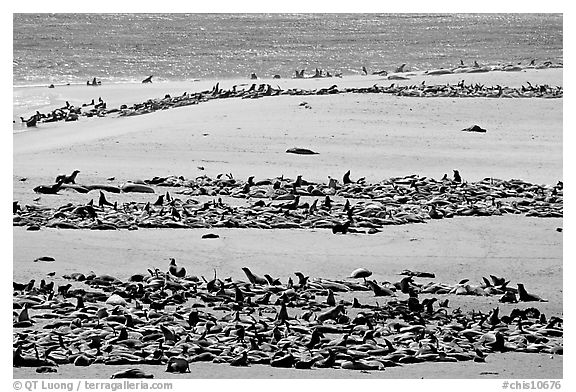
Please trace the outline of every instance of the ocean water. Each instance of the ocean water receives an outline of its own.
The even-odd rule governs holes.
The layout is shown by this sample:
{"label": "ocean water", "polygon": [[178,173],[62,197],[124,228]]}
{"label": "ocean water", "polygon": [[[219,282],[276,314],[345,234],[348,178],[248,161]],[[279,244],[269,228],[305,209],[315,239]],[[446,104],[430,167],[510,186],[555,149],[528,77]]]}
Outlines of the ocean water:
{"label": "ocean water", "polygon": [[348,74],[359,74],[363,65],[370,71],[391,70],[404,62],[411,71],[459,65],[461,59],[469,65],[475,60],[482,64],[525,63],[531,60],[561,62],[563,57],[563,18],[561,14],[13,14],[13,82],[15,86],[69,83],[84,83],[95,76],[104,82],[116,83],[137,81],[154,74],[155,81],[247,77],[254,71],[261,78],[279,74],[283,77],[292,77],[296,69],[307,69],[307,73],[313,73],[315,68]]}

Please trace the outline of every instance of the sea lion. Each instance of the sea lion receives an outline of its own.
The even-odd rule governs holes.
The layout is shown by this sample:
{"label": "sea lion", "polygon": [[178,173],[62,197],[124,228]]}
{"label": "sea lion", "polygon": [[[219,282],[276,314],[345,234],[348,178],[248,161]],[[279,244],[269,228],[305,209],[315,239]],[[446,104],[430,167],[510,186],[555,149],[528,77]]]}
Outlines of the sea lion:
{"label": "sea lion", "polygon": [[183,357],[178,356],[180,357],[171,357],[168,361],[166,369],[166,372],[177,373],[190,373],[190,370],[188,361]]}
{"label": "sea lion", "polygon": [[351,221],[349,220],[344,223],[336,223],[332,228],[332,233],[335,234],[341,233],[342,234],[347,234],[351,223]]}
{"label": "sea lion", "polygon": [[40,261],[47,262],[53,262],[56,260],[52,257],[48,256],[44,256],[37,258],[32,261],[36,262]]}
{"label": "sea lion", "polygon": [[436,70],[431,70],[424,72],[428,75],[437,75],[452,74],[453,72],[452,70],[448,69],[434,69]]}
{"label": "sea lion", "polygon": [[63,179],[59,179],[61,180],[54,184],[49,186],[45,185],[39,185],[32,190],[36,193],[47,194],[57,194],[59,190],[60,190],[63,183]]}
{"label": "sea lion", "polygon": [[349,277],[355,279],[363,278],[366,283],[366,278],[372,275],[372,271],[367,270],[366,268],[359,268],[357,269],[356,269],[351,273]]}
{"label": "sea lion", "polygon": [[375,294],[374,296],[393,296],[395,295],[393,291],[387,288],[379,286],[375,280],[369,281],[371,280],[366,280],[367,283]]}
{"label": "sea lion", "polygon": [[328,310],[317,315],[317,322],[322,323],[327,320],[335,320],[342,314],[344,314],[345,310],[344,305],[340,304]]}
{"label": "sea lion", "polygon": [[350,178],[350,170],[349,170],[344,174],[343,178],[343,182],[344,184],[348,184],[352,183],[351,179]]}
{"label": "sea lion", "polygon": [[290,148],[286,150],[286,153],[289,153],[303,155],[311,155],[320,154],[316,152],[309,149],[304,148],[300,148],[294,147],[295,148]]}
{"label": "sea lion", "polygon": [[55,180],[56,183],[60,181],[61,179],[63,184],[75,184],[75,180],[77,176],[80,172],[79,170],[74,170],[70,176],[67,176],[62,174],[57,176]]}
{"label": "sea lion", "polygon": [[133,369],[130,369],[119,371],[113,374],[110,378],[113,379],[134,378],[145,378],[149,379],[154,378],[154,375],[150,373],[145,373],[145,372],[141,370],[136,368],[131,368]]}
{"label": "sea lion", "polygon": [[313,366],[315,367],[322,368],[329,368],[335,366],[336,362],[336,351],[332,349],[330,349],[328,355],[328,357],[322,359],[315,362]]}
{"label": "sea lion", "polygon": [[101,209],[102,208],[105,206],[109,206],[113,207],[114,205],[114,204],[107,201],[105,196],[103,192],[101,190],[99,193],[99,198],[98,205]]}
{"label": "sea lion", "polygon": [[298,277],[299,283],[298,281],[298,285],[302,288],[305,287],[309,279],[309,276],[306,276],[302,273],[298,271],[293,273]]}
{"label": "sea lion", "polygon": [[73,190],[79,193],[88,193],[89,191],[90,190],[80,185],[72,184],[62,184],[61,189],[64,190]]}
{"label": "sea lion", "polygon": [[138,193],[155,193],[154,189],[146,185],[129,182],[121,186],[120,188],[122,192],[127,193],[131,192]]}
{"label": "sea lion", "polygon": [[389,74],[388,76],[387,74],[387,79],[390,80],[407,80],[410,78],[401,75],[393,74]]}
{"label": "sea lion", "polygon": [[533,294],[529,294],[525,289],[523,284],[519,283],[517,285],[518,287],[519,301],[524,302],[547,302],[549,301],[538,296]]}
{"label": "sea lion", "polygon": [[461,130],[463,131],[468,132],[473,132],[486,133],[486,129],[484,129],[477,125],[474,125],[467,128]]}
{"label": "sea lion", "polygon": [[58,371],[56,367],[48,366],[41,366],[36,369],[37,374],[38,373],[57,373],[57,371]]}
{"label": "sea lion", "polygon": [[233,366],[248,366],[248,353],[246,350],[241,353],[241,354],[230,361],[230,365]]}
{"label": "sea lion", "polygon": [[152,75],[148,77],[143,80],[142,79],[142,83],[146,84],[147,83],[152,83],[152,81],[153,75]]}
{"label": "sea lion", "polygon": [[251,283],[255,285],[265,285],[269,282],[264,278],[259,276],[252,273],[250,269],[247,267],[243,267],[242,269],[250,282]]}
{"label": "sea lion", "polygon": [[290,353],[280,352],[276,352],[270,362],[270,367],[290,368],[294,365],[295,361],[295,360],[294,356]]}
{"label": "sea lion", "polygon": [[178,267],[174,258],[170,258],[170,262],[169,271],[174,276],[182,278],[186,276],[186,271],[184,267]]}
{"label": "sea lion", "polygon": [[458,183],[462,183],[462,180],[460,174],[458,170],[453,170],[453,177],[454,177],[453,181]]}
{"label": "sea lion", "polygon": [[396,68],[395,72],[397,73],[401,73],[405,72],[404,69],[406,65],[405,63],[401,65],[397,68]]}

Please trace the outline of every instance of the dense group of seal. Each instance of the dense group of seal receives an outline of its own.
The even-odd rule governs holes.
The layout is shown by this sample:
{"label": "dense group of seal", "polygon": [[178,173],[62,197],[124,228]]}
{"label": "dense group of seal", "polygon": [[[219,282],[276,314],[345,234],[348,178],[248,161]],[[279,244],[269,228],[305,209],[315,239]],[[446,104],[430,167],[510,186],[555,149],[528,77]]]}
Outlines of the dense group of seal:
{"label": "dense group of seal", "polygon": [[[311,89],[301,89],[297,88],[283,89],[278,86],[274,88],[269,83],[254,83],[248,88],[239,89],[236,85],[228,90],[220,88],[218,83],[210,90],[193,93],[184,92],[181,96],[173,96],[166,94],[164,98],[149,99],[144,102],[131,105],[122,105],[118,108],[106,109],[105,106],[84,111],[79,107],[63,108],[57,109],[67,115],[57,116],[50,114],[38,113],[28,120],[21,119],[25,123],[34,119],[34,125],[39,122],[49,122],[61,120],[71,121],[78,119],[78,115],[90,117],[104,117],[110,114],[116,114],[120,116],[130,116],[146,114],[161,110],[193,105],[216,99],[234,98],[253,99],[272,96],[291,95],[309,96],[352,93],[365,94],[369,93],[413,97],[442,97],[463,98],[467,97],[498,98],[563,98],[563,90],[562,86],[536,85],[521,86],[521,88],[516,88],[497,85],[489,86],[478,84],[466,84],[462,81],[455,84],[444,84],[428,85],[424,83],[413,85],[398,85],[394,83],[388,86],[379,86],[375,84],[371,87],[357,88],[345,88],[339,89],[336,84],[327,88]],[[74,118],[65,113],[75,113]]]}
{"label": "dense group of seal", "polygon": [[[518,180],[504,180],[489,178],[476,182],[465,182],[456,169],[452,179],[445,175],[441,180],[415,175],[390,178],[377,183],[367,183],[365,179],[351,180],[349,170],[340,181],[330,177],[328,184],[304,180],[301,175],[294,179],[280,177],[258,180],[251,177],[244,181],[235,179],[231,174],[219,175],[215,178],[204,176],[189,180],[181,176],[155,177],[140,183],[127,183],[120,187],[109,185],[88,185],[55,183],[59,190],[53,192],[52,186],[43,185],[35,188],[36,192],[49,190],[51,194],[66,190],[86,193],[96,190],[100,193],[96,201],[91,196],[82,204],[69,203],[56,208],[35,204],[22,206],[18,201],[14,202],[13,225],[37,229],[41,227],[106,230],[148,228],[223,228],[298,229],[331,229],[335,233],[376,233],[387,225],[424,223],[431,219],[440,219],[458,216],[490,216],[508,214],[521,214],[534,217],[563,217],[563,184],[560,180],[556,185],[540,185]],[[113,195],[106,196],[105,192],[122,192],[162,193],[153,196],[147,201],[118,202]],[[172,189],[172,196],[166,188]]]}
{"label": "dense group of seal", "polygon": [[[167,372],[192,372],[195,362],[227,363],[232,366],[248,366],[258,364],[295,369],[336,368],[355,370],[383,370],[388,367],[424,362],[484,361],[489,353],[514,352],[563,354],[563,320],[556,316],[548,318],[536,308],[514,308],[508,303],[546,301],[528,292],[521,283],[517,289],[507,287],[510,281],[492,275],[476,286],[464,280],[455,285],[415,282],[414,276],[435,276],[429,273],[402,272],[405,277],[396,283],[366,280],[372,272],[362,268],[355,270],[348,279],[340,280],[318,278],[312,279],[298,271],[286,284],[267,274],[260,276],[247,267],[242,268],[248,281],[218,278],[215,270],[211,280],[189,274],[174,275],[180,268],[172,257],[169,270],[164,273],[157,268],[133,275],[124,281],[109,275],[75,273],[63,276],[71,282],[54,288],[54,282],[14,283],[14,306],[13,358],[15,367],[34,367],[39,372],[55,371],[58,365],[88,366],[97,364],[137,366],[143,364],[162,366]],[[499,306],[488,312],[467,312],[449,307],[449,296],[467,294],[471,290],[477,295],[502,295]],[[152,377],[136,368],[116,373],[113,377]],[[373,292],[376,302],[362,304],[355,296],[362,292]],[[363,277],[364,283],[351,280]]]}
{"label": "dense group of seal", "polygon": [[[441,97],[462,98],[467,97],[480,98],[563,98],[563,90],[562,86],[533,85],[529,82],[519,88],[515,88],[497,85],[489,86],[477,83],[467,85],[463,79],[458,83],[435,84],[429,85],[425,83],[404,86],[393,83],[388,86],[380,86],[376,84],[371,87],[361,88],[338,88],[336,84],[328,88],[310,89],[301,89],[297,88],[283,89],[279,86],[273,87],[267,83],[253,83],[249,85],[235,85],[229,90],[221,89],[218,82],[212,89],[194,93],[185,92],[178,97],[167,94],[163,98],[149,99],[144,102],[130,105],[124,104],[117,108],[107,108],[106,104],[100,97],[98,104],[93,101],[77,107],[66,102],[66,107],[59,108],[45,114],[38,112],[27,119],[21,118],[28,126],[34,126],[38,123],[60,121],[77,121],[79,116],[94,117],[104,117],[111,114],[122,116],[140,115],[168,109],[197,104],[216,99],[232,98],[253,99],[272,96],[289,95],[320,95],[354,93],[367,94],[365,93],[388,94],[397,96],[418,97]],[[431,76],[435,75],[503,71],[520,71],[526,69],[554,68],[563,66],[546,62],[540,65],[530,64],[526,66],[511,65],[481,66],[476,63],[472,66],[461,66],[454,68],[425,71],[424,75]],[[411,73],[406,72],[403,65],[390,74],[386,71],[378,71],[371,74],[384,76],[388,80],[408,80]],[[331,73],[317,68],[313,76],[304,76],[304,70],[296,71],[295,79],[332,77]],[[151,83],[151,76],[141,83]],[[364,75],[369,72],[363,66]],[[251,79],[258,79],[253,73]],[[274,79],[278,79],[280,75],[275,75]],[[335,76],[341,76],[338,72]]]}

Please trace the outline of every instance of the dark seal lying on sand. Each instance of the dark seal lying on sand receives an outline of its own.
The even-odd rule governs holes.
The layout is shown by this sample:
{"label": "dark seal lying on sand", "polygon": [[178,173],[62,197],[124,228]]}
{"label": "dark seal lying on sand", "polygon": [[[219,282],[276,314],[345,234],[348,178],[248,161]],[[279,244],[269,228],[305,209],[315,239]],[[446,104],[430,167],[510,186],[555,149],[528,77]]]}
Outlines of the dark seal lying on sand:
{"label": "dark seal lying on sand", "polygon": [[460,131],[471,132],[486,133],[486,129],[484,129],[477,125],[473,125],[473,126],[463,129]]}
{"label": "dark seal lying on sand", "polygon": [[296,148],[291,148],[286,150],[286,153],[290,153],[302,155],[309,155],[320,154],[318,153],[308,149],[303,148],[299,148],[295,147]]}

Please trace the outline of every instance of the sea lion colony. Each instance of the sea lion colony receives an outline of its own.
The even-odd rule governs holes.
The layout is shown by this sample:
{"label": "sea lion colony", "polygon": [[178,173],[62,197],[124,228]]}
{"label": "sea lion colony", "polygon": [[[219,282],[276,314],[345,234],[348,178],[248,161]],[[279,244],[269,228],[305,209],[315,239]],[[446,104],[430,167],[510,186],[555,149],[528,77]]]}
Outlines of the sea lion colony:
{"label": "sea lion colony", "polygon": [[[547,317],[536,308],[511,308],[509,314],[501,314],[500,306],[511,307],[506,303],[547,301],[529,292],[520,283],[517,290],[508,286],[509,280],[492,275],[479,285],[470,285],[467,279],[453,285],[417,282],[414,276],[433,277],[431,273],[402,271],[403,278],[395,283],[366,280],[372,273],[364,268],[357,269],[346,280],[312,279],[299,272],[285,283],[268,275],[259,276],[248,268],[243,268],[248,281],[218,278],[215,270],[211,280],[184,273],[179,278],[172,273],[184,270],[172,258],[169,271],[164,273],[157,268],[133,275],[125,281],[106,275],[74,273],[63,277],[72,282],[55,288],[53,282],[14,283],[14,367],[36,367],[38,372],[54,372],[59,365],[89,366],[93,364],[122,365],[146,364],[164,366],[167,372],[190,372],[194,362],[205,361],[235,366],[264,365],[297,369],[338,368],[353,370],[383,370],[388,367],[428,361],[439,362],[475,361],[483,362],[490,353],[508,352],[563,354],[563,320],[558,317]],[[473,311],[467,312],[449,307],[449,295],[500,295],[500,305],[487,313]],[[137,369],[115,373],[113,377],[152,377]],[[372,290],[376,303],[362,303],[354,296]],[[363,278],[365,283],[351,281]]]}
{"label": "sea lion colony", "polygon": [[[14,283],[14,367],[35,367],[37,372],[55,372],[58,365],[89,366],[93,364],[124,365],[148,364],[162,366],[168,372],[189,372],[195,361],[206,361],[234,366],[264,365],[302,369],[333,368],[369,371],[427,361],[442,362],[470,361],[484,362],[488,354],[509,351],[563,355],[563,320],[555,316],[548,318],[535,307],[509,309],[511,303],[546,301],[527,291],[521,282],[513,289],[507,280],[492,275],[477,286],[465,280],[453,284],[415,281],[413,277],[434,278],[432,273],[403,270],[404,278],[394,283],[370,280],[371,272],[360,267],[347,280],[311,279],[298,271],[296,283],[290,277],[287,283],[267,275],[260,277],[244,266],[247,281],[213,278],[209,280],[190,275],[172,258],[166,274],[155,268],[122,281],[109,275],[75,273],[63,277],[71,282],[56,288],[53,282]],[[331,178],[327,184],[280,177],[257,181],[240,181],[227,174],[212,178],[156,177],[142,183],[128,183],[121,186],[75,184],[77,172],[57,178],[54,184],[35,187],[36,193],[57,195],[62,189],[84,193],[99,190],[99,201],[53,208],[13,203],[13,224],[39,230],[41,226],[77,229],[135,229],[141,227],[187,228],[206,227],[301,228],[331,228],[334,233],[375,233],[385,225],[414,223],[455,216],[517,214],[540,217],[563,217],[563,183],[548,187],[517,180],[506,181],[488,178],[475,183],[463,181],[456,170],[453,177],[439,180],[416,176],[396,177],[371,185],[363,179],[352,181],[348,172],[341,183]],[[105,116],[113,113],[129,116],[229,97],[252,98],[279,95],[317,95],[347,93],[385,93],[405,96],[442,97],[562,98],[562,87],[531,86],[516,89],[499,86],[465,85],[463,81],[455,85],[422,85],[339,89],[335,86],[314,90],[272,88],[269,84],[254,84],[248,89],[221,90],[218,84],[210,91],[147,101],[143,103],[108,110],[104,101],[82,105],[87,112],[68,104],[50,115],[35,114],[29,121],[31,126],[44,121],[77,120],[79,116]],[[449,295],[498,296],[501,305],[486,313],[449,308]],[[156,193],[157,187],[173,187],[185,200],[163,192],[146,203],[110,201],[104,193]],[[153,377],[136,368],[117,372],[112,377],[149,378]],[[371,291],[378,302],[361,304],[353,295]],[[227,204],[221,198],[247,201],[242,206]],[[47,257],[39,257],[34,262],[53,262]],[[217,198],[203,203],[200,198]],[[511,313],[502,315],[500,306]],[[364,279],[361,284],[349,279]]]}
{"label": "sea lion colony", "polygon": [[328,88],[312,89],[308,90],[294,88],[285,90],[279,87],[275,88],[266,83],[258,84],[254,83],[248,88],[238,89],[236,85],[229,90],[220,89],[218,82],[211,90],[194,93],[185,92],[181,95],[173,97],[167,93],[163,99],[150,99],[144,102],[131,105],[122,105],[118,108],[107,108],[106,103],[99,97],[99,103],[92,102],[78,107],[71,105],[67,102],[65,106],[54,110],[46,114],[38,112],[28,119],[20,118],[29,126],[36,126],[36,123],[62,121],[77,121],[79,116],[90,117],[104,117],[110,114],[116,114],[120,116],[129,116],[140,115],[168,109],[192,105],[216,99],[234,98],[255,99],[269,96],[292,95],[320,95],[354,93],[364,94],[368,93],[387,94],[410,97],[493,98],[563,98],[563,90],[562,86],[536,85],[528,84],[519,88],[506,87],[498,85],[494,86],[487,86],[476,83],[467,85],[463,80],[457,84],[429,85],[424,83],[420,84],[403,86],[393,83],[387,87],[375,85],[364,88],[347,88],[339,89],[336,84]]}
{"label": "sea lion colony", "polygon": [[[333,178],[327,183],[317,183],[305,180],[299,175],[296,180],[280,177],[256,181],[252,176],[247,181],[237,180],[230,174],[213,177],[203,176],[190,180],[181,176],[155,177],[142,183],[127,183],[122,186],[65,184],[61,180],[52,186],[42,185],[35,188],[36,192],[57,194],[64,189],[85,193],[95,190],[100,191],[97,201],[90,198],[87,203],[79,204],[68,203],[57,208],[35,205],[22,205],[16,200],[13,204],[13,226],[27,226],[31,231],[42,227],[107,230],[149,228],[215,228],[308,229],[331,228],[334,233],[375,233],[387,225],[424,223],[430,219],[441,219],[456,216],[489,216],[507,214],[523,214],[534,217],[563,217],[563,185],[561,181],[552,186],[532,184],[521,180],[503,180],[486,178],[478,182],[465,182],[456,169],[452,179],[446,175],[440,180],[415,175],[391,178],[372,184],[362,179],[352,181],[348,170],[341,182]],[[181,198],[166,192],[147,201],[135,201],[119,203],[103,192],[135,192],[156,193],[155,187],[171,187],[176,195],[187,196]]]}

